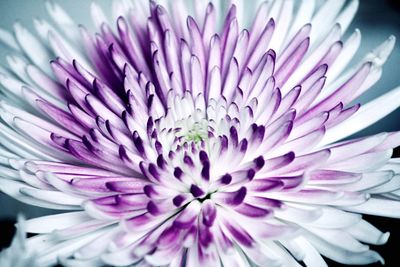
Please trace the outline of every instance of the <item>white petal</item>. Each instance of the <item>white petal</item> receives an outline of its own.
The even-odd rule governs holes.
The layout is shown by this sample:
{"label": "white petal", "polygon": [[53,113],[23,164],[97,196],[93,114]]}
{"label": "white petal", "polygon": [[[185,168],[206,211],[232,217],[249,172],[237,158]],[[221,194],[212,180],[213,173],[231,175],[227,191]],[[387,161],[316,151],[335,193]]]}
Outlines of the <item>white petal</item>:
{"label": "white petal", "polygon": [[37,256],[37,260],[40,266],[49,266],[56,265],[59,257],[65,257],[69,256],[82,246],[93,241],[97,237],[105,231],[103,229],[98,231],[94,232],[75,239],[69,240],[55,245],[45,250],[40,252]]}
{"label": "white petal", "polygon": [[102,9],[96,2],[92,2],[91,5],[91,16],[94,23],[97,29],[100,29],[102,24],[108,22],[107,16],[104,13]]}
{"label": "white petal", "polygon": [[0,28],[0,42],[2,42],[4,44],[17,51],[20,51],[20,48],[14,37],[11,33],[6,30],[2,28]]}
{"label": "white petal", "polygon": [[26,221],[26,231],[32,233],[50,233],[55,230],[62,229],[90,220],[90,218],[83,210],[78,212],[72,212],[45,216],[32,219]]}
{"label": "white petal", "polygon": [[80,36],[79,31],[75,22],[60,5],[52,1],[46,1],[45,5],[48,13],[56,24],[57,24],[58,28],[72,40],[78,42],[78,44],[81,39]]}
{"label": "white petal", "polygon": [[312,244],[309,243],[306,238],[305,238],[301,236],[296,238],[293,241],[301,251],[304,255],[303,257],[303,261],[306,265],[308,267],[328,267],[328,266],[322,257]]}
{"label": "white petal", "polygon": [[322,214],[317,220],[313,221],[307,225],[313,226],[321,228],[328,228],[335,229],[344,228],[357,224],[361,219],[361,215],[342,211],[338,209],[333,208],[323,207],[322,209],[321,207],[322,213]]}
{"label": "white petal", "polygon": [[385,244],[388,240],[390,234],[388,232],[384,233],[380,231],[375,227],[366,221],[365,220],[361,220],[360,222],[346,230],[348,232],[356,238],[362,242],[376,245],[380,245]]}
{"label": "white petal", "polygon": [[400,218],[400,202],[386,199],[370,198],[369,200],[364,203],[360,205],[355,206],[341,207],[344,209],[348,211],[360,213],[386,217],[395,218]]}
{"label": "white petal", "polygon": [[29,196],[36,199],[45,201],[61,205],[65,205],[78,206],[82,203],[83,200],[74,196],[65,194],[66,193],[56,191],[42,190],[34,188],[22,187],[21,189],[20,187],[20,192],[24,195]]}
{"label": "white petal", "polygon": [[383,259],[377,252],[369,250],[363,252],[357,253],[352,253],[339,247],[335,244],[329,243],[324,240],[313,235],[307,235],[307,238],[318,251],[323,255],[331,259],[340,263],[356,265],[360,265],[378,262],[384,263]]}
{"label": "white petal", "polygon": [[352,21],[358,9],[359,4],[359,0],[351,0],[351,2],[347,4],[347,5],[340,13],[336,20],[336,22],[340,24],[343,30],[344,33]]}
{"label": "white petal", "polygon": [[313,234],[317,236],[325,242],[329,243],[334,246],[338,248],[338,250],[343,250],[349,252],[349,254],[354,253],[360,253],[368,251],[369,247],[366,245],[361,243],[349,234],[341,230],[331,229],[322,229],[315,227],[304,227]]}
{"label": "white petal", "polygon": [[301,0],[301,3],[298,9],[296,17],[293,22],[290,31],[290,33],[287,40],[288,41],[295,35],[298,30],[306,24],[310,22],[316,5],[316,1],[314,0]]}
{"label": "white petal", "polygon": [[[327,84],[335,80],[340,73],[347,67],[349,63],[356,53],[360,45],[361,41],[361,32],[357,28],[354,32],[346,41],[341,52],[335,61],[336,62],[329,67],[327,73],[327,80],[328,80]],[[331,92],[327,92],[327,90],[323,90],[319,99],[323,99],[323,96],[328,96]]]}
{"label": "white petal", "polygon": [[400,87],[398,87],[385,94],[371,101],[364,105],[352,116],[345,121],[332,128],[328,129],[323,139],[318,146],[323,146],[330,143],[340,140],[357,132],[362,130],[378,121],[393,111],[397,109],[400,105]]}
{"label": "white petal", "polygon": [[325,37],[327,30],[330,30],[331,26],[335,21],[336,17],[345,3],[345,0],[329,0],[325,1],[321,7],[314,16],[311,22],[312,26],[312,30],[310,36],[314,43],[318,43],[321,38]]}
{"label": "white petal", "polygon": [[15,23],[14,27],[16,38],[18,42],[22,49],[25,53],[32,61],[34,63],[45,72],[50,75],[52,72],[49,64],[52,57],[48,50],[44,47],[36,37],[26,29],[22,27],[19,23]]}
{"label": "white petal", "polygon": [[80,208],[73,206],[58,204],[56,204],[41,200],[30,197],[31,196],[23,195],[20,191],[20,189],[25,188],[29,189],[28,186],[19,182],[12,181],[1,179],[0,180],[0,190],[5,193],[20,201],[28,204],[50,209],[61,210],[76,210]]}

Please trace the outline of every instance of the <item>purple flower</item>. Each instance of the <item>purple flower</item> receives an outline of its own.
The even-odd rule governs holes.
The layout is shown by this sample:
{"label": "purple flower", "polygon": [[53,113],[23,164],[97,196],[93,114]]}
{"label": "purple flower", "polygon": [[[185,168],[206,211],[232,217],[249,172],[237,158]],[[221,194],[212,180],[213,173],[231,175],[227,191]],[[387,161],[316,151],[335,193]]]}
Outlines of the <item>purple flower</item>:
{"label": "purple flower", "polygon": [[389,237],[363,219],[361,213],[400,218],[400,160],[391,158],[393,148],[400,144],[399,132],[385,133],[352,140],[341,140],[376,122],[399,106],[400,87],[364,105],[352,104],[380,78],[382,67],[394,46],[395,38],[391,37],[351,68],[347,67],[360,45],[360,34],[358,29],[343,42],[342,37],[358,7],[358,1],[328,0],[320,6],[309,0],[267,1],[174,1],[122,1],[113,1],[113,19],[109,20],[94,2],[91,11],[98,32],[94,34],[76,24],[61,7],[51,2],[46,5],[53,22],[35,21],[36,35],[16,23],[14,35],[0,30],[0,40],[13,50],[6,68],[1,68],[0,137],[0,190],[24,203],[65,212],[25,221],[26,232],[38,234],[27,239],[25,246],[33,251],[38,266],[51,266],[59,262],[66,266],[272,266],[300,266],[301,260],[308,266],[327,266],[321,255],[344,264],[366,264],[384,260],[367,246],[384,244]]}

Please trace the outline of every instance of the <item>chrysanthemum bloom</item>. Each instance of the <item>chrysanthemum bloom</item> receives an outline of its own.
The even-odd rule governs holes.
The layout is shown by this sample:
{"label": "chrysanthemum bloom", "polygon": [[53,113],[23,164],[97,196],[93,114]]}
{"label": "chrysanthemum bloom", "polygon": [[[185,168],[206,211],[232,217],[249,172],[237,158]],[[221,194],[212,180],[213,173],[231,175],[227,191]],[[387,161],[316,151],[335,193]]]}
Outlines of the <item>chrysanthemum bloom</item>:
{"label": "chrysanthemum bloom", "polygon": [[360,34],[357,29],[346,41],[341,38],[357,9],[358,1],[329,0],[320,6],[309,0],[244,1],[170,1],[161,4],[151,1],[114,1],[113,19],[109,21],[100,8],[93,3],[91,11],[99,33],[93,34],[79,26],[57,5],[49,3],[47,7],[54,24],[39,20],[35,21],[36,35],[16,23],[14,35],[2,31],[0,37],[13,51],[1,76],[2,89],[0,136],[1,190],[23,202],[46,208],[65,211],[64,213],[27,220],[26,231],[38,234],[26,240],[26,246],[35,251],[38,266],[49,266],[60,262],[66,266],[261,266],[299,266],[302,260],[306,266],[326,266],[321,255],[345,264],[365,264],[384,260],[367,244],[384,244],[389,236],[362,219],[361,213],[400,218],[400,161],[391,158],[393,148],[400,144],[400,133],[384,133],[349,141],[340,140],[372,124],[394,110],[400,103],[400,87],[362,106],[351,104],[380,78],[382,67],[394,45],[393,36],[351,68],[346,67],[360,46]]}

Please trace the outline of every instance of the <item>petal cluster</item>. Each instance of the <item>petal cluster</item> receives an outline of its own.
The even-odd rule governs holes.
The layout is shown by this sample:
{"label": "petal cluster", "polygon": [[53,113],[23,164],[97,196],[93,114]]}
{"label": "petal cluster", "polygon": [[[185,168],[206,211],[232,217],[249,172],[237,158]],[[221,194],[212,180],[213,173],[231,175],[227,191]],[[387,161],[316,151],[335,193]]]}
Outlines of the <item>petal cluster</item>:
{"label": "petal cluster", "polygon": [[61,7],[53,3],[46,5],[54,24],[39,19],[34,22],[37,34],[29,32],[19,24],[15,25],[14,35],[0,30],[0,40],[11,48],[15,55],[7,57],[9,67],[0,69],[2,89],[0,99],[0,189],[7,194],[29,204],[66,212],[27,220],[26,231],[37,234],[27,240],[27,246],[35,249],[38,266],[51,266],[60,262],[66,266],[303,266],[327,266],[322,256],[346,264],[366,264],[384,260],[366,244],[384,244],[389,237],[363,219],[361,213],[400,218],[400,161],[391,158],[393,148],[400,144],[399,132],[386,133],[345,141],[341,140],[379,120],[399,106],[400,87],[362,106],[355,101],[380,78],[383,66],[394,46],[395,38],[391,37],[351,68],[346,67],[357,51],[361,38],[358,29],[343,42],[342,37],[358,7],[358,1],[327,0],[320,6],[313,1],[197,1],[113,1],[113,17],[110,21],[100,7],[93,2],[91,10],[97,33],[93,34],[82,26],[78,27]]}
{"label": "petal cluster", "polygon": [[30,266],[35,267],[39,266],[36,262],[34,249],[26,246],[25,219],[21,216],[19,216],[18,219],[17,231],[10,247],[1,251],[0,252],[0,265],[4,267],[11,267],[15,266],[19,267]]}

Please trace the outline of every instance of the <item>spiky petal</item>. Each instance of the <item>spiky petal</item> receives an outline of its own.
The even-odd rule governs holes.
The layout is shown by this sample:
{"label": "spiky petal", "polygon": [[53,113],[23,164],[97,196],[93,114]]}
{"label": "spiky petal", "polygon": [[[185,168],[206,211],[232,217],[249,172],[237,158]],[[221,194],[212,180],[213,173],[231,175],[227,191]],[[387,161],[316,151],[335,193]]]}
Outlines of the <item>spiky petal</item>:
{"label": "spiky petal", "polygon": [[391,157],[393,148],[399,145],[399,132],[384,133],[348,141],[341,140],[379,120],[399,106],[400,87],[362,106],[351,104],[379,79],[384,64],[394,46],[393,36],[352,68],[346,68],[360,44],[360,34],[357,30],[343,43],[342,37],[358,6],[358,1],[328,0],[317,9],[314,1],[270,1],[256,4],[253,12],[247,1],[191,1],[177,0],[145,3],[141,1],[113,1],[113,17],[110,21],[98,5],[93,2],[91,11],[99,34],[93,35],[83,27],[76,27],[70,16],[57,4],[46,4],[54,23],[35,21],[38,34],[29,33],[21,24],[15,24],[15,37],[2,31],[0,37],[17,55],[8,58],[9,70],[2,70],[0,82],[4,88],[0,106],[0,154],[1,172],[0,189],[7,194],[29,204],[66,212],[32,219],[26,222],[27,232],[39,234],[27,240],[27,247],[36,249],[38,266],[50,266],[60,262],[67,266],[131,266],[300,266],[300,260],[308,266],[327,266],[321,255],[345,264],[366,264],[384,260],[366,244],[384,244],[389,237],[364,220],[360,214],[370,214],[398,218],[400,213],[400,161]]}

